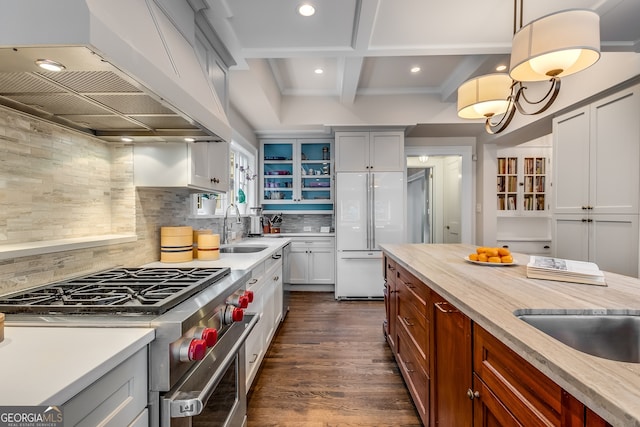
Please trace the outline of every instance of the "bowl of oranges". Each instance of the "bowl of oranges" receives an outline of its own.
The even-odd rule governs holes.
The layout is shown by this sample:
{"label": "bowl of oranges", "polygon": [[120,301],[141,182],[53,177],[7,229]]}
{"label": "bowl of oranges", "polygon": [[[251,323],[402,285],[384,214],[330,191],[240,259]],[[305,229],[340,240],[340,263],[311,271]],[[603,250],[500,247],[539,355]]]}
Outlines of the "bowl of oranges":
{"label": "bowl of oranges", "polygon": [[491,266],[505,266],[517,264],[508,248],[496,247],[478,247],[475,253],[470,254],[464,258],[467,261],[476,264]]}

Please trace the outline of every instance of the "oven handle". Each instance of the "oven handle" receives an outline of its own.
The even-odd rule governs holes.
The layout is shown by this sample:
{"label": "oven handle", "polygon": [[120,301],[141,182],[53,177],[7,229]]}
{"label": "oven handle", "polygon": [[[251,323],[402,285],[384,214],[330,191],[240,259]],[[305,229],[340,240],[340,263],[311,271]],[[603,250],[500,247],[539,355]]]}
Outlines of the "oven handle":
{"label": "oven handle", "polygon": [[[172,393],[176,398],[169,399],[170,411],[170,418],[190,417],[199,415],[201,413],[220,380],[235,357],[258,321],[259,321],[260,315],[252,315],[250,321],[245,324],[245,329],[242,334],[236,341],[230,351],[227,352],[222,362],[218,364],[218,368],[202,388],[202,390],[183,390],[179,389]],[[198,369],[196,368],[191,373],[195,375]],[[210,355],[207,355],[202,362],[206,361]]]}

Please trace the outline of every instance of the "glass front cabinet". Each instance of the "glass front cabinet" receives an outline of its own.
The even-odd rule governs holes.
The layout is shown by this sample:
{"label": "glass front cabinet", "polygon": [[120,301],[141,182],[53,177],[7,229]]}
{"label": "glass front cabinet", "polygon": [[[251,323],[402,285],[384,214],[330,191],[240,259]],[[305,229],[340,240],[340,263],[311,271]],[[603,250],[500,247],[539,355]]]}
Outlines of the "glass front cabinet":
{"label": "glass front cabinet", "polygon": [[549,207],[550,199],[548,195],[548,187],[550,159],[544,149],[522,149],[513,151],[505,150],[498,153],[497,162],[497,187],[496,191],[498,215],[549,215]]}
{"label": "glass front cabinet", "polygon": [[[261,205],[297,205],[298,210],[303,205],[314,205],[309,209],[326,209],[330,205],[331,210],[334,198],[334,190],[332,174],[333,170],[333,139],[275,139],[261,141],[261,172],[260,176],[261,190]],[[315,205],[326,205],[321,208]]]}

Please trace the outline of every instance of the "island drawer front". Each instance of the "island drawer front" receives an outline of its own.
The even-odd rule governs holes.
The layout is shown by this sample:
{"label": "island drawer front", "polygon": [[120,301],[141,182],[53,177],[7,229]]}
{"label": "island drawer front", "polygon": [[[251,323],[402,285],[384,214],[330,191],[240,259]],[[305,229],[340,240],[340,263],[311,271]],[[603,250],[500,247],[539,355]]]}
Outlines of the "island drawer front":
{"label": "island drawer front", "polygon": [[397,291],[396,295],[397,301],[396,323],[398,329],[404,329],[409,338],[412,340],[426,362],[425,367],[428,367],[428,362],[429,324],[426,317],[426,308],[419,309],[413,302],[414,296],[407,289],[402,282],[397,285]]}
{"label": "island drawer front", "polygon": [[532,426],[562,426],[562,389],[534,367],[478,325],[474,323],[474,359],[473,364],[475,373],[487,386],[510,410],[517,419]]}
{"label": "island drawer front", "polygon": [[384,277],[386,281],[391,283],[392,281],[394,284],[397,276],[397,264],[392,259],[385,255],[384,260],[385,260],[384,269],[383,274],[384,272]]}
{"label": "island drawer front", "polygon": [[424,313],[427,313],[427,306],[429,306],[430,298],[430,289],[424,283],[408,272],[399,266],[398,269],[399,274],[395,284],[399,285],[403,285],[411,296],[411,298],[406,298],[407,301],[415,305],[417,309]]}
{"label": "island drawer front", "polygon": [[419,413],[423,422],[428,426],[429,391],[430,387],[428,375],[424,365],[425,361],[421,357],[417,351],[413,342],[402,326],[397,332],[397,338],[396,347],[397,349],[396,358],[403,376],[413,398],[415,406]]}

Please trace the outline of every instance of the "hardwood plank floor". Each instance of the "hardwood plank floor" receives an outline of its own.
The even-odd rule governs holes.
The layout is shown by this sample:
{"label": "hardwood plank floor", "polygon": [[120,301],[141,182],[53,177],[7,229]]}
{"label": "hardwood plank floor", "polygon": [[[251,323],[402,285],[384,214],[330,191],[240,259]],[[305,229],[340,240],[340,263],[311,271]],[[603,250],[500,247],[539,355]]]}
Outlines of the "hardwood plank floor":
{"label": "hardwood plank floor", "polygon": [[303,427],[354,426],[422,426],[420,420],[382,332],[385,304],[381,301],[335,301],[333,293],[307,292],[292,292],[289,313],[273,341],[250,391],[248,405],[248,427],[277,426]]}

